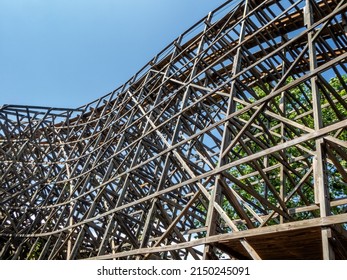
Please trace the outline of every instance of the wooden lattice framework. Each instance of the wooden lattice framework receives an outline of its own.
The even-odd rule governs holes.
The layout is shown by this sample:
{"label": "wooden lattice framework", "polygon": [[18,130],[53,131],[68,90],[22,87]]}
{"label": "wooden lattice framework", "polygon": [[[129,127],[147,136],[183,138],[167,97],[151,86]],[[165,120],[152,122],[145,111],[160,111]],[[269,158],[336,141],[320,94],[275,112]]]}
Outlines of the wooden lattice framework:
{"label": "wooden lattice framework", "polygon": [[347,0],[298,0],[272,1],[244,0],[227,2],[204,18],[169,45],[125,84],[113,92],[77,109],[5,105],[0,108],[0,259],[204,259],[228,258],[235,259],[346,259],[347,187]]}

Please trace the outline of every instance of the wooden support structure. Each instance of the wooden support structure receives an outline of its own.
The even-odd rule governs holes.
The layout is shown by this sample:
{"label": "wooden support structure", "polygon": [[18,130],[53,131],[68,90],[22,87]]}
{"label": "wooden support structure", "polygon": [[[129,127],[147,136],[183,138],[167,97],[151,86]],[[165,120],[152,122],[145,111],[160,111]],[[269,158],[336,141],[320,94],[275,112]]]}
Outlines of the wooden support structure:
{"label": "wooden support structure", "polygon": [[203,18],[171,43],[122,86],[94,101],[78,108],[51,108],[36,106],[5,105],[0,108],[0,259],[319,259],[347,259],[347,39],[346,28],[347,0],[307,0],[291,1],[229,0]]}

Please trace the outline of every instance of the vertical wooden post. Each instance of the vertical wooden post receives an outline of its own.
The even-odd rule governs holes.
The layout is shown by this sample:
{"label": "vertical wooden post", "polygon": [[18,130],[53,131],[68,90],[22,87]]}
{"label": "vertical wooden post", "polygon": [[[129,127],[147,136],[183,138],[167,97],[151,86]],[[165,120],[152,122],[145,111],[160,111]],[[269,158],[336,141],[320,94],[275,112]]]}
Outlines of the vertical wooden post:
{"label": "vertical wooden post", "polygon": [[[220,174],[215,177],[215,184],[212,190],[211,197],[208,210],[206,222],[207,230],[207,237],[211,236],[215,234],[217,229],[217,224],[219,216],[215,208],[215,203],[221,206],[222,202],[222,193],[220,180],[224,180]],[[218,163],[216,168],[220,168],[222,166],[226,163],[225,158],[223,155],[224,152],[228,146],[231,137],[231,133],[229,127],[231,125],[229,120],[224,125],[223,135]],[[236,92],[236,84],[235,79],[231,84],[230,94],[229,99],[228,105],[227,114],[228,115],[236,111],[236,105],[234,99]],[[243,20],[241,26],[239,41],[239,45],[244,40],[246,29],[245,25],[246,25],[245,19],[248,13],[248,0],[246,0],[244,6]],[[241,67],[241,47],[239,47],[236,52],[234,57],[232,73],[234,75],[240,71]],[[207,244],[204,249],[203,259],[209,259],[213,258],[214,254],[214,250],[212,244]]]}
{"label": "vertical wooden post", "polygon": [[[330,212],[329,192],[327,188],[327,182],[325,164],[324,139],[316,139],[316,154],[313,161],[314,185],[315,197],[315,201],[320,207],[320,216],[323,217],[330,215],[331,211]],[[314,123],[314,128],[317,132],[323,127],[323,123],[321,107],[321,97],[317,83],[317,77],[313,76],[310,81],[311,81],[312,100]],[[329,229],[325,228],[322,228],[322,237],[323,259],[334,259],[333,251],[329,242]],[[309,57],[310,71],[316,70],[317,66],[316,48],[313,39],[314,33],[309,31],[308,36]],[[304,18],[307,28],[311,27],[313,23],[313,8],[310,0],[306,0]]]}
{"label": "vertical wooden post", "polygon": [[[70,236],[67,242],[66,260],[70,260],[71,253],[72,249],[72,233],[73,229],[72,228],[69,230],[69,234]],[[73,208],[74,206],[72,202],[70,202],[69,207],[69,216],[70,216],[68,225],[69,227],[73,225]],[[69,159],[68,158],[68,156],[65,150],[64,149],[64,142],[60,140],[61,150],[65,160]],[[71,176],[70,168],[68,163],[66,161],[65,165],[67,177],[68,180],[70,180]],[[70,198],[73,192],[73,186],[70,182],[69,185],[69,194]],[[64,184],[64,190],[63,190],[65,193],[65,188],[66,186]]]}
{"label": "vertical wooden post", "polygon": [[[280,170],[280,197],[283,201],[285,200],[286,192],[286,183],[285,185],[286,180],[286,176],[285,171],[286,171],[286,167],[282,164]],[[279,107],[283,115],[283,117],[286,117],[286,97],[285,92],[282,92],[281,97],[280,103]],[[281,143],[284,143],[285,135],[285,126],[283,122],[281,124],[281,134],[282,140],[281,138]],[[285,63],[283,59],[282,68],[282,75],[284,75],[286,71]],[[287,42],[288,36],[284,35],[282,41],[284,44],[286,40]],[[285,59],[286,56],[286,51],[287,50],[283,49],[282,54]],[[280,216],[280,223],[284,223],[284,219],[283,216]],[[285,154],[285,150],[283,150],[283,154]]]}

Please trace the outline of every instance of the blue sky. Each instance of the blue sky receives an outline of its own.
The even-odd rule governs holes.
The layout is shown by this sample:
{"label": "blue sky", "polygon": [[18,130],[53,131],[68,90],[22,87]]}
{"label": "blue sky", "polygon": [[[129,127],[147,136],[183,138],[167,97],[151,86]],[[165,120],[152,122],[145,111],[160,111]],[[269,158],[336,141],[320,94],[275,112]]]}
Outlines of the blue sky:
{"label": "blue sky", "polygon": [[74,108],[90,102],[118,87],[125,82],[146,63],[175,38],[212,10],[222,4],[225,0],[59,0],[0,0],[0,105],[7,104],[33,105]]}

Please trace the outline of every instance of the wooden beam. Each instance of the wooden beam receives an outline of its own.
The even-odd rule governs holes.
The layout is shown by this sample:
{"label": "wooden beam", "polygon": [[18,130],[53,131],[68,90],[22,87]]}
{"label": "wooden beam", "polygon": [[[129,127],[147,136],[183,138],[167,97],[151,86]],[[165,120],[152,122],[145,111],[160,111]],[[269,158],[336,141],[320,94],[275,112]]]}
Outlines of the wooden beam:
{"label": "wooden beam", "polygon": [[128,252],[124,252],[112,255],[107,255],[98,257],[88,258],[92,260],[101,259],[108,259],[116,257],[122,257],[130,255],[134,255],[158,252],[162,252],[172,250],[183,249],[209,243],[224,242],[231,240],[253,237],[268,234],[275,234],[278,232],[282,232],[293,231],[301,229],[306,229],[316,227],[325,227],[336,224],[347,223],[347,214],[339,214],[341,215],[334,216],[322,217],[313,219],[294,222],[287,223],[271,226],[259,228],[236,232],[229,234],[223,234],[207,238],[199,239],[192,241],[174,245],[169,245],[164,247],[148,248],[144,248],[139,250],[135,250]]}

